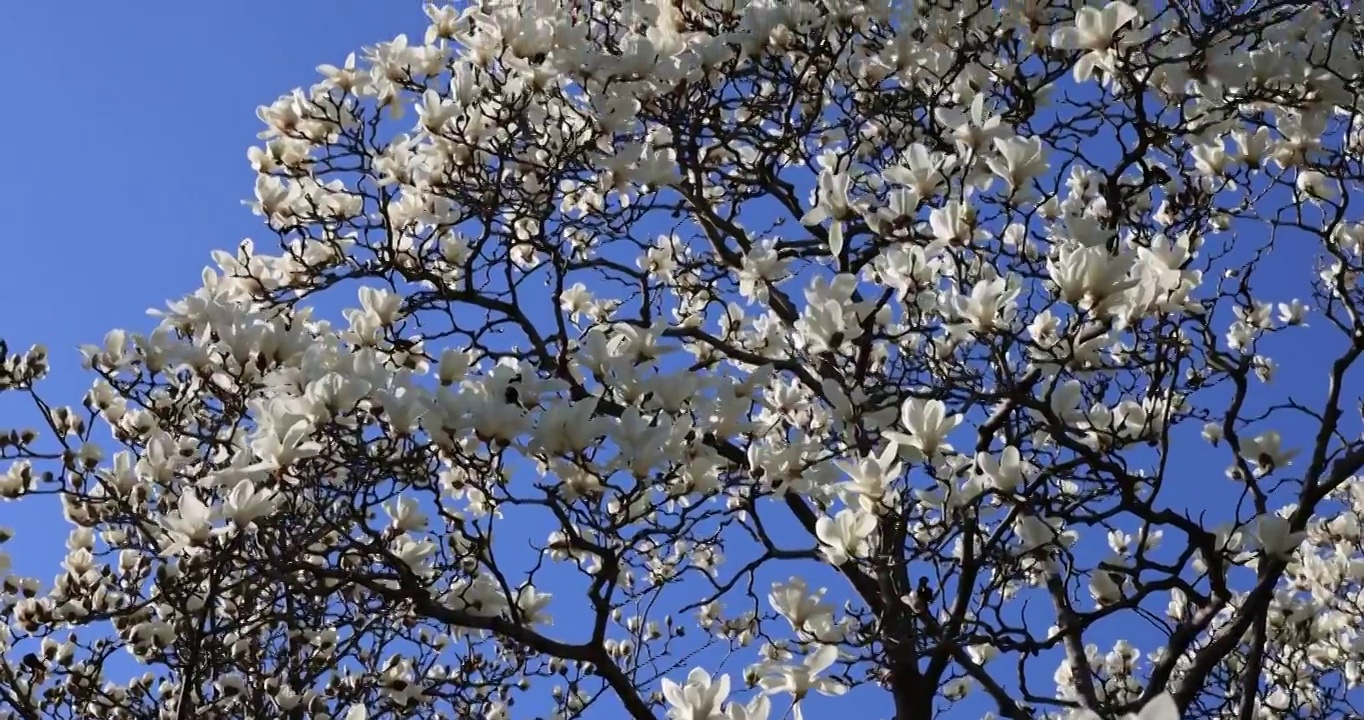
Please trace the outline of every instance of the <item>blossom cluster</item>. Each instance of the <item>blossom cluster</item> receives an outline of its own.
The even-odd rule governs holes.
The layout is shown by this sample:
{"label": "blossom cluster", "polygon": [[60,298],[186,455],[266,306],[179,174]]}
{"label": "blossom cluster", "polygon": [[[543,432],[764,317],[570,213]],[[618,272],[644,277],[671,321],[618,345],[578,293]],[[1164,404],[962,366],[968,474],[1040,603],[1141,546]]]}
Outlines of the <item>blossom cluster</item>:
{"label": "blossom cluster", "polygon": [[[95,381],[78,408],[39,399],[47,351],[0,352],[0,390],[34,396],[45,429],[0,432],[0,498],[58,497],[72,531],[55,581],[8,575],[0,599],[0,718],[632,717],[636,720],[799,720],[846,702],[904,718],[1252,718],[1352,716],[1364,667],[1364,458],[1356,363],[1364,351],[1364,216],[1348,202],[1364,175],[1364,17],[1344,3],[799,0],[485,1],[469,8],[429,6],[421,42],[400,36],[318,69],[321,80],[261,108],[252,210],[272,238],[216,253],[197,290],[157,311],[151,332],[113,331],[81,353]],[[129,656],[141,674],[124,678],[112,658]]]}

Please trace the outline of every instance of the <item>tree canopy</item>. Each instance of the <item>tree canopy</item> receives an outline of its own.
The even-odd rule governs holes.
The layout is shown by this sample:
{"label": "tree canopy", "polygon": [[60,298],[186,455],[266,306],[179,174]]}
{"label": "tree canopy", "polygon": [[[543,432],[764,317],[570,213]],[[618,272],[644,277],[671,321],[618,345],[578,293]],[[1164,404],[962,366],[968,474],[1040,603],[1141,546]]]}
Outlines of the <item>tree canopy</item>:
{"label": "tree canopy", "polygon": [[319,70],[321,80],[261,108],[253,210],[270,238],[216,253],[198,291],[167,304],[149,332],[117,330],[82,350],[92,389],[65,405],[42,394],[49,350],[0,346],[0,391],[32,397],[37,420],[0,433],[0,496],[22,508],[55,496],[72,528],[53,582],[9,573],[0,586],[0,718],[364,720],[368,718],[798,720],[848,708],[902,720],[941,718],[1212,720],[1359,718],[1364,636],[1364,399],[1364,213],[1351,200],[1364,175],[1364,16],[1348,2],[1165,0],[487,0],[471,8],[426,6],[426,36],[385,41]]}

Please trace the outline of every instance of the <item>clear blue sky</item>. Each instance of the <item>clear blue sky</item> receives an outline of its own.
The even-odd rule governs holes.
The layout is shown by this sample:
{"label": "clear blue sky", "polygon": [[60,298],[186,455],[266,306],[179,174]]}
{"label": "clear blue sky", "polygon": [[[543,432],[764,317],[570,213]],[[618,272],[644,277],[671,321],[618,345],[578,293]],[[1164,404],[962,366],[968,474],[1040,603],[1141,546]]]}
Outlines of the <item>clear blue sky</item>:
{"label": "clear blue sky", "polygon": [[[248,235],[261,238],[262,225],[240,201],[252,197],[254,174],[244,155],[262,126],[254,111],[296,86],[314,82],[319,63],[341,63],[347,53],[405,31],[422,31],[424,18],[417,2],[322,1],[197,3],[141,0],[135,3],[73,2],[6,2],[0,12],[0,62],[13,71],[7,83],[8,110],[0,116],[0,130],[8,141],[5,192],[0,194],[6,256],[0,266],[0,297],[8,311],[2,330],[12,344],[41,340],[52,348],[58,370],[72,369],[71,347],[99,339],[113,326],[152,327],[143,311],[194,289],[212,248],[232,249]],[[57,384],[75,379],[67,372],[58,374]]]}
{"label": "clear blue sky", "polygon": [[[111,327],[144,330],[153,326],[145,311],[194,289],[213,248],[233,249],[242,238],[256,237],[269,249],[273,240],[241,201],[251,196],[254,175],[244,156],[261,127],[254,110],[296,86],[312,83],[319,63],[340,64],[348,53],[403,32],[420,37],[424,19],[417,1],[302,0],[206,3],[157,0],[117,3],[82,1],[63,3],[21,0],[0,6],[0,66],[11,68],[5,88],[9,108],[0,115],[0,131],[8,142],[0,215],[5,219],[0,277],[0,335],[18,349],[39,341],[52,349],[54,373],[44,392],[58,402],[77,403],[91,377],[78,369],[77,345],[100,340]],[[0,505],[0,524],[17,528],[23,552],[12,552],[18,570],[49,580],[63,551],[65,528],[53,516],[17,513],[29,505]],[[1197,504],[1234,489],[1222,476],[1225,455],[1191,469],[1188,489],[1173,489],[1171,498]],[[1309,357],[1310,343],[1278,356],[1289,389],[1310,389],[1305,399],[1320,398],[1322,373],[1317,365],[1301,379],[1289,372]],[[0,405],[0,426],[18,422],[8,402]],[[813,703],[813,717],[835,705]],[[1271,299],[1286,302],[1291,291]]]}

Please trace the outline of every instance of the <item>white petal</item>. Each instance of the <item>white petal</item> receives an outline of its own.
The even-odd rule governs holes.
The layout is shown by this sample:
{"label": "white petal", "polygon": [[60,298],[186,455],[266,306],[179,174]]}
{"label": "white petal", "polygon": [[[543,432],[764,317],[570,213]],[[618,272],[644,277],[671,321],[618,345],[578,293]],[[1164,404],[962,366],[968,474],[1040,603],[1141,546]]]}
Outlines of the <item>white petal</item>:
{"label": "white petal", "polygon": [[841,256],[844,246],[844,235],[842,222],[835,221],[832,225],[828,233],[828,241],[830,252],[836,259]]}
{"label": "white petal", "polygon": [[838,654],[838,648],[833,645],[823,645],[811,655],[806,658],[806,665],[811,669],[812,673],[817,673],[829,667],[837,660]]}
{"label": "white petal", "polygon": [[1139,720],[1180,720],[1179,710],[1172,696],[1168,693],[1162,693],[1142,708],[1138,716]]}
{"label": "white petal", "polygon": [[1116,21],[1114,25],[1115,30],[1123,27],[1139,17],[1139,12],[1132,6],[1124,2],[1114,2],[1105,8],[1105,13],[1110,14]]}

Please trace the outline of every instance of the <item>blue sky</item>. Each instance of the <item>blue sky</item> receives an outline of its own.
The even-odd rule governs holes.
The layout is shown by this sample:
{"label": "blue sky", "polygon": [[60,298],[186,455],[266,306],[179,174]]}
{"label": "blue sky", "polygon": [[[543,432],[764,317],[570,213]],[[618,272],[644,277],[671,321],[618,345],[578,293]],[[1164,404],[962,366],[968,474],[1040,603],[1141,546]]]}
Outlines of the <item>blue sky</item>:
{"label": "blue sky", "polygon": [[[258,237],[267,252],[274,244],[241,201],[251,195],[254,174],[244,157],[261,126],[254,109],[296,86],[312,82],[319,63],[341,64],[347,53],[403,32],[420,36],[424,20],[417,2],[320,1],[195,3],[142,0],[131,4],[18,2],[0,8],[0,63],[14,69],[6,88],[12,109],[0,115],[0,130],[9,140],[6,192],[0,193],[6,255],[0,263],[0,334],[16,349],[41,341],[51,349],[54,372],[43,393],[55,401],[76,404],[91,378],[79,370],[76,346],[100,340],[110,328],[150,329],[145,310],[194,289],[213,248],[233,249],[242,238]],[[50,579],[66,533],[53,516],[18,512],[29,505],[0,505],[0,524],[18,529],[22,552],[12,552],[19,571]],[[1198,505],[1234,488],[1222,477],[1223,455],[1216,460],[1190,464],[1189,487],[1172,489],[1170,498]],[[1300,343],[1278,356],[1285,372],[1280,386],[1319,398],[1323,373],[1291,374],[1317,346]],[[0,426],[20,422],[11,402],[0,403]],[[1286,292],[1271,299],[1286,302],[1294,293]],[[819,702],[811,707],[825,711],[833,705]]]}
{"label": "blue sky", "polygon": [[143,311],[194,288],[213,248],[233,249],[242,238],[260,235],[263,226],[240,201],[251,197],[254,175],[244,155],[262,126],[254,111],[296,86],[314,81],[318,64],[342,62],[348,52],[423,25],[419,3],[315,2],[185,3],[147,0],[136,3],[7,3],[0,11],[0,61],[17,70],[8,82],[8,93],[19,102],[0,118],[0,129],[9,139],[7,189],[0,202],[9,224],[5,234],[7,256],[0,266],[0,297],[9,311],[3,330],[12,345],[42,340],[52,348],[57,370],[53,391],[70,389],[75,345],[97,340],[112,326],[151,327]]}

